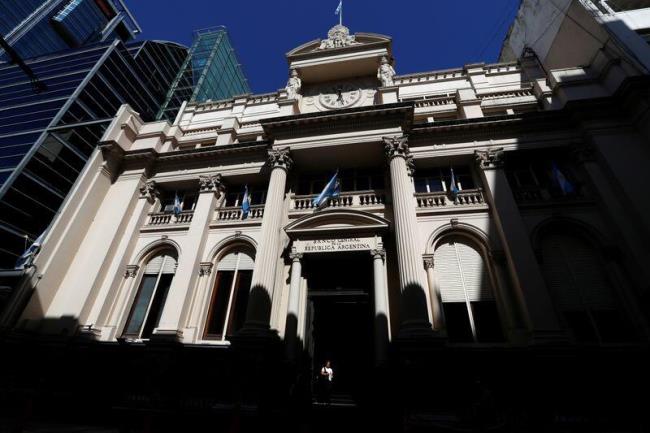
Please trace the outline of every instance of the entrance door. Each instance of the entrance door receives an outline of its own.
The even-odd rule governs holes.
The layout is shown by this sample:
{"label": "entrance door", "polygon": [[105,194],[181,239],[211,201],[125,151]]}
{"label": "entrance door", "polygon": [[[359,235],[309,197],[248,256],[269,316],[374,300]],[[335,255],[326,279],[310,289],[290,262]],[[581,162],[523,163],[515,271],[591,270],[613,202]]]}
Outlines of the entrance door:
{"label": "entrance door", "polygon": [[373,367],[373,312],[371,295],[372,270],[370,256],[350,253],[341,253],[334,256],[316,255],[311,257],[306,275],[309,283],[309,302],[312,312],[311,328],[307,339],[311,340],[313,369],[315,378],[326,360],[330,360],[334,371],[334,379],[332,389],[332,401],[364,401],[364,391],[368,389],[367,382]]}

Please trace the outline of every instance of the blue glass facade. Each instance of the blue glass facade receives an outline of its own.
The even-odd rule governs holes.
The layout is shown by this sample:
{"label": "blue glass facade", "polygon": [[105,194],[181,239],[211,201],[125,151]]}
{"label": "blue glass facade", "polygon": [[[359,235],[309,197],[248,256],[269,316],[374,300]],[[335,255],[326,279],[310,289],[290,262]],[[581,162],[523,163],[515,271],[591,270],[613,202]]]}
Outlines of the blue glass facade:
{"label": "blue glass facade", "polygon": [[190,53],[169,92],[163,106],[159,112],[157,118],[173,121],[183,101],[196,102],[202,102],[209,99],[214,100],[228,99],[236,95],[250,93],[250,88],[237,59],[226,29],[222,27],[196,31]]}
{"label": "blue glass facade", "polygon": [[[22,58],[30,58],[71,48],[75,48],[116,38],[128,41],[141,31],[121,0],[1,0],[0,5],[0,31],[7,41]],[[7,60],[6,54],[0,49],[0,61]]]}
{"label": "blue glass facade", "polygon": [[49,224],[119,107],[127,102],[146,120],[153,120],[165,97],[166,93],[187,55],[187,49],[177,44],[146,41],[124,44],[117,40],[111,43],[105,43],[28,60],[27,64],[47,87],[47,91],[35,93],[29,80],[17,65],[0,65],[0,268],[12,268],[18,256],[24,251],[25,243],[35,239]]}

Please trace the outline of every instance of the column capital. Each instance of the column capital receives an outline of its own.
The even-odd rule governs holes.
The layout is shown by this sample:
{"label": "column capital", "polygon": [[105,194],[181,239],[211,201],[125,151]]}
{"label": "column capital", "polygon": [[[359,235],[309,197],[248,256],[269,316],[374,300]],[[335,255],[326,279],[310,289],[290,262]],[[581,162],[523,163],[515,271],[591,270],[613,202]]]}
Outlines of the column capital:
{"label": "column capital", "polygon": [[406,159],[410,157],[410,150],[408,144],[408,135],[404,135],[400,137],[381,137],[384,142],[384,148],[386,156],[389,160],[395,157],[402,157]]}
{"label": "column capital", "polygon": [[212,273],[213,264],[212,262],[201,262],[199,266],[199,276],[208,276]]}
{"label": "column capital", "polygon": [[434,256],[432,255],[425,255],[424,257],[423,255],[423,260],[424,268],[427,269],[433,269],[434,267]]}
{"label": "column capital", "polygon": [[408,135],[404,135],[400,137],[382,137],[384,144],[384,149],[386,156],[389,161],[396,157],[404,158],[406,162],[408,171],[410,176],[413,176],[415,171],[415,167],[408,143]]}
{"label": "column capital", "polygon": [[386,255],[386,252],[384,248],[378,248],[376,249],[369,250],[371,255],[374,259],[384,259]]}
{"label": "column capital", "polygon": [[289,254],[289,258],[293,261],[291,262],[300,262],[300,259],[301,261],[303,257],[303,253],[299,253],[294,251]]}
{"label": "column capital", "polygon": [[573,159],[576,163],[581,164],[587,162],[595,162],[597,158],[597,150],[594,144],[590,141],[583,141],[570,145],[569,150]]}
{"label": "column capital", "polygon": [[154,202],[156,198],[158,198],[160,193],[158,188],[156,182],[152,180],[148,180],[141,185],[139,189],[140,193],[140,198],[146,199],[150,202]]}
{"label": "column capital", "polygon": [[505,154],[503,148],[492,148],[484,150],[475,150],[474,154],[475,156],[475,161],[479,168],[486,170],[491,169],[498,169],[503,168],[504,164],[504,158]]}
{"label": "column capital", "polygon": [[215,193],[219,194],[225,190],[225,186],[223,182],[222,175],[218,173],[211,175],[199,175],[199,185],[200,193]]}
{"label": "column capital", "polygon": [[124,275],[125,278],[135,278],[137,275],[139,269],[139,265],[127,265],[126,268]]}
{"label": "column capital", "polygon": [[268,155],[268,164],[273,168],[280,168],[284,169],[288,171],[293,166],[293,161],[291,157],[289,148],[285,148],[283,149],[273,149],[269,150]]}

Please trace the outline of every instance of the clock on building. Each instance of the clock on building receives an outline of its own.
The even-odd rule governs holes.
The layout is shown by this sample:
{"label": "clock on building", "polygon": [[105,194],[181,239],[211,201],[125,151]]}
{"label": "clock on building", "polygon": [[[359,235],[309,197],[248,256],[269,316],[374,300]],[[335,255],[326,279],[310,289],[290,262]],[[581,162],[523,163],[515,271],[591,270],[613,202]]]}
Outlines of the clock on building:
{"label": "clock on building", "polygon": [[320,93],[319,100],[322,105],[328,108],[344,108],[349,107],[359,101],[362,95],[361,89],[351,84],[337,84],[323,87]]}

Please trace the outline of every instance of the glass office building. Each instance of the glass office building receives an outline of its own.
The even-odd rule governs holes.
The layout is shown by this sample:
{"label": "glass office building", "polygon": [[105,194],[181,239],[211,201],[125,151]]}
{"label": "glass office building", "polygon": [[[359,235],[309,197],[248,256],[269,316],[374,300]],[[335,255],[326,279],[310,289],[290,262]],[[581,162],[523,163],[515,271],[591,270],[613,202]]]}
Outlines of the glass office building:
{"label": "glass office building", "polygon": [[171,42],[144,41],[125,44],[118,40],[61,52],[24,61],[46,86],[46,91],[35,93],[29,79],[17,65],[0,65],[0,240],[0,269],[11,269],[27,246],[47,228],[105,130],[122,104],[127,103],[146,120],[153,120],[165,98],[167,91],[187,56],[187,48]]}
{"label": "glass office building", "polygon": [[250,88],[239,63],[225,27],[221,26],[196,31],[190,52],[167,95],[166,99],[157,116],[158,119],[164,119],[173,122],[183,102],[203,102],[207,100],[220,100],[243,94],[250,93]]}
{"label": "glass office building", "polygon": [[[1,0],[0,5],[0,33],[14,50],[24,59],[105,41],[111,41],[117,38],[123,41],[131,40],[142,31],[122,0]],[[7,54],[0,49],[0,62],[9,60]]]}

